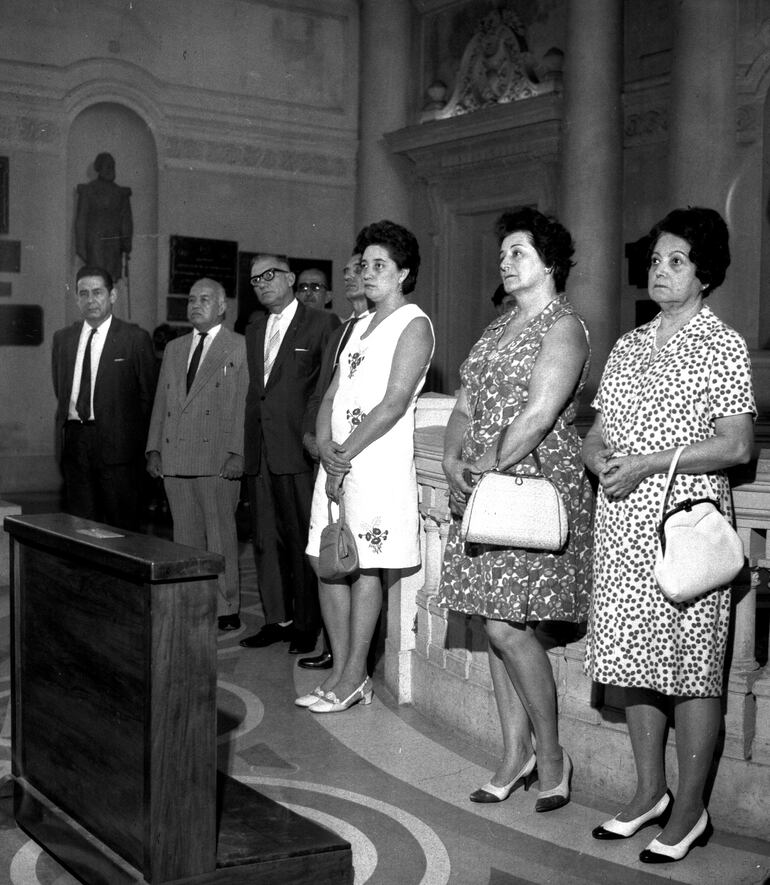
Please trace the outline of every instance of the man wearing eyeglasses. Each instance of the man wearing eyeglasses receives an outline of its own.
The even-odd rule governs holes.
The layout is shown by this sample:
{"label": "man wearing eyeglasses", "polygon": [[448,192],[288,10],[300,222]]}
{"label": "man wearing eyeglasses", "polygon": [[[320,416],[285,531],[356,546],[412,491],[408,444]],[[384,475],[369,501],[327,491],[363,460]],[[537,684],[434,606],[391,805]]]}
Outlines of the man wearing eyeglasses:
{"label": "man wearing eyeglasses", "polygon": [[297,282],[297,298],[306,305],[321,309],[330,306],[332,299],[332,293],[329,288],[326,275],[320,268],[309,268],[300,272]]}
{"label": "man wearing eyeglasses", "polygon": [[250,280],[258,300],[269,311],[246,328],[246,346],[250,379],[245,412],[244,471],[247,477],[257,575],[266,622],[257,634],[240,641],[247,648],[264,647],[280,641],[290,642],[290,654],[313,652],[320,628],[317,581],[305,554],[313,488],[313,460],[303,446],[303,421],[309,398],[314,391],[325,347],[340,322],[336,314],[306,306],[294,296],[294,278],[285,255],[257,254],[252,261]]}

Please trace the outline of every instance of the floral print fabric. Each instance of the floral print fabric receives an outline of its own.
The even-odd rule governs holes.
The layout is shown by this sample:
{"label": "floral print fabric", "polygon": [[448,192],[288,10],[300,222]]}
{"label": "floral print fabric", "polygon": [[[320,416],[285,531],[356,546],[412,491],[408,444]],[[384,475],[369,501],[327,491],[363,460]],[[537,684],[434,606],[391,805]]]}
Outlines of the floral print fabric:
{"label": "floral print fabric", "polygon": [[[549,619],[579,622],[587,617],[591,571],[591,542],[592,492],[582,464],[580,439],[573,425],[576,402],[588,371],[587,361],[573,400],[568,403],[538,449],[543,472],[557,487],[564,500],[569,520],[569,536],[565,549],[557,553],[462,543],[459,538],[460,519],[453,519],[449,531],[437,604],[462,612],[521,623]],[[498,350],[498,342],[512,314],[504,315],[489,325],[461,367],[461,378],[473,415],[465,432],[462,450],[464,460],[476,461],[486,450],[497,445],[499,434],[522,410],[527,401],[529,380],[545,334],[557,320],[568,315],[578,316],[565,297],[552,301],[510,344]],[[537,472],[532,456],[527,456],[515,469]]]}
{"label": "floral print fabric", "polygon": [[[666,476],[658,473],[645,479],[625,500],[609,502],[600,489],[596,513],[594,591],[586,648],[586,672],[596,681],[615,685],[650,688],[668,695],[709,697],[721,694],[723,665],[729,622],[730,588],[719,589],[686,604],[669,603],[657,586],[652,572],[657,548],[656,527]],[[705,306],[656,353],[654,345],[659,318],[621,337],[611,352],[593,405],[602,415],[606,445],[620,454],[650,453],[699,442],[713,436],[715,418],[747,413],[756,414],[751,378],[751,366],[745,340]],[[727,476],[720,473],[676,476],[669,500],[669,508],[687,497],[708,497],[717,500],[728,519],[732,519],[732,504]]]}
{"label": "floral print fabric", "polygon": [[[420,564],[418,495],[414,459],[414,414],[416,401],[426,379],[424,373],[413,393],[410,406],[392,429],[365,448],[353,461],[351,470],[344,480],[346,519],[356,539],[360,568],[407,568]],[[332,408],[332,435],[335,440],[344,441],[382,399],[387,388],[396,347],[403,331],[412,320],[427,315],[415,305],[406,304],[388,316],[370,335],[365,335],[373,315],[358,321],[339,357],[339,384]],[[327,501],[325,490],[326,473],[321,465],[315,484],[307,552],[311,555],[318,555],[321,531],[328,522]]]}

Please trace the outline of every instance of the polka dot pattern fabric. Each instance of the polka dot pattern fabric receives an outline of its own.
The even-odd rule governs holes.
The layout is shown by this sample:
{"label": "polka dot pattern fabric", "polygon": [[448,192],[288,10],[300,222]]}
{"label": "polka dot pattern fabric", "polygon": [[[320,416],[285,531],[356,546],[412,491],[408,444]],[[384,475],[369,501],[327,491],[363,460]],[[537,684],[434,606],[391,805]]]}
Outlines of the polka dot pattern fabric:
{"label": "polka dot pattern fabric", "polygon": [[[709,697],[721,695],[724,657],[729,624],[730,590],[724,587],[682,605],[667,601],[652,576],[656,547],[656,523],[667,476],[656,474],[645,479],[624,501],[608,501],[600,488],[597,500],[594,559],[594,590],[586,646],[586,672],[597,682],[620,686],[649,688],[667,695]],[[602,413],[606,445],[621,454],[644,454],[695,443],[713,436],[715,418],[755,412],[749,355],[744,339],[705,306],[656,353],[653,342],[661,317],[622,336],[611,352],[593,406]],[[717,500],[726,516],[732,520],[732,503],[727,477],[721,473],[676,476],[669,500],[669,508],[688,497],[708,497]]]}

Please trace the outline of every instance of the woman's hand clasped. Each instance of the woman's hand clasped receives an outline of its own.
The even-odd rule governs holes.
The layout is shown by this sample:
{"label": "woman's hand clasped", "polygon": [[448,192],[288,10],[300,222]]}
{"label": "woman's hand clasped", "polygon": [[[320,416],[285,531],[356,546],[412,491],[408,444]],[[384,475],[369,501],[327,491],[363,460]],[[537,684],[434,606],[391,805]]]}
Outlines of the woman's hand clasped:
{"label": "woman's hand clasped", "polygon": [[327,474],[325,488],[326,494],[334,503],[339,504],[339,500],[344,479],[344,475]]}
{"label": "woman's hand clasped", "polygon": [[327,474],[338,476],[343,475],[350,471],[352,465],[343,446],[333,440],[321,441],[317,441],[321,462]]}
{"label": "woman's hand clasped", "polygon": [[623,500],[635,489],[648,474],[644,457],[640,455],[621,455],[613,454],[608,450],[598,453],[597,460],[601,462],[597,475],[606,497],[610,501]]}

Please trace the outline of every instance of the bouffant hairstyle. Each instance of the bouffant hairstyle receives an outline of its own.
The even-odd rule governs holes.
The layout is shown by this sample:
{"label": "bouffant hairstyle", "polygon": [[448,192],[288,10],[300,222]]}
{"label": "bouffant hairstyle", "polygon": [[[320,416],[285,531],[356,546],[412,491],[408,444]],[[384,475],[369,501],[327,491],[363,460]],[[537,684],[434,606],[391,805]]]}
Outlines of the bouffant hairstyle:
{"label": "bouffant hairstyle", "polygon": [[653,227],[648,234],[649,242],[647,265],[649,270],[653,253],[660,236],[666,232],[682,239],[690,244],[689,260],[695,265],[695,274],[698,280],[706,286],[701,295],[705,298],[722,284],[731,261],[729,246],[729,230],[724,220],[717,210],[701,207],[690,207],[673,210]]}
{"label": "bouffant hairstyle", "polygon": [[500,245],[508,234],[522,230],[530,235],[534,248],[545,265],[553,274],[556,290],[559,294],[564,291],[569,273],[574,264],[571,258],[575,251],[572,236],[564,226],[552,216],[548,216],[530,207],[521,207],[503,213],[496,222],[495,229]]}
{"label": "bouffant hairstyle", "polygon": [[416,238],[409,230],[398,224],[387,220],[382,220],[364,227],[357,236],[353,253],[362,255],[368,246],[377,245],[385,248],[399,270],[407,268],[409,272],[402,285],[402,290],[405,295],[414,290],[420,263],[419,245]]}

